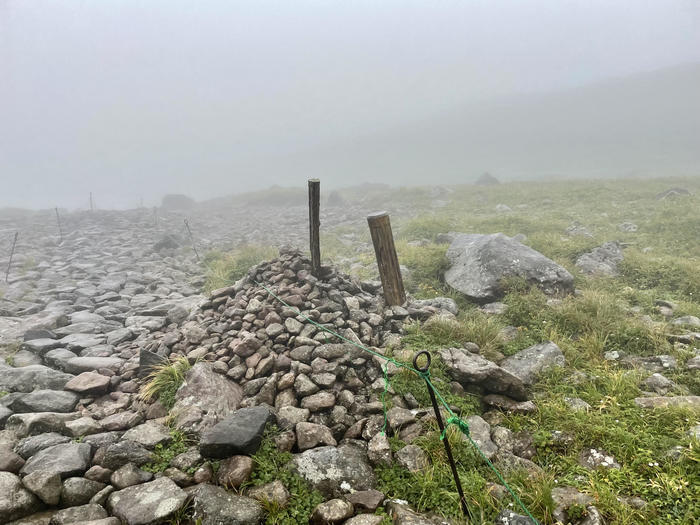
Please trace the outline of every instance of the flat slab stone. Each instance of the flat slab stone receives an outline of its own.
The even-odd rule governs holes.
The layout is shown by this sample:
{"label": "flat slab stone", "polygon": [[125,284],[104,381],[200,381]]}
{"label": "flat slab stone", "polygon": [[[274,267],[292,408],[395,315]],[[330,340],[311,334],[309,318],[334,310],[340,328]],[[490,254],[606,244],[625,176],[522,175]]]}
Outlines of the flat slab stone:
{"label": "flat slab stone", "polygon": [[293,459],[293,464],[298,473],[303,477],[315,488],[328,497],[341,497],[346,491],[340,486],[346,484],[354,490],[368,490],[374,488],[376,481],[373,469],[369,464],[366,452],[361,447],[350,444],[342,444],[337,447],[327,446],[311,449],[296,455]]}
{"label": "flat slab stone", "polygon": [[643,397],[635,398],[635,403],[642,408],[653,409],[658,408],[677,407],[700,408],[700,396],[677,396],[673,397]]}
{"label": "flat slab stone", "polygon": [[153,449],[157,444],[166,444],[173,440],[168,428],[154,421],[149,421],[128,430],[121,439],[133,441],[140,444],[149,449]]}
{"label": "flat slab stone", "polygon": [[243,525],[261,523],[264,515],[262,507],[256,500],[231,493],[220,487],[208,484],[200,484],[195,486],[186,488],[185,492],[192,498],[193,520],[204,525],[232,524]]}
{"label": "flat slab stone", "polygon": [[80,397],[75,393],[62,390],[36,390],[19,398],[11,404],[10,409],[17,413],[38,412],[52,412],[69,413],[73,411]]}
{"label": "flat slab stone", "polygon": [[58,371],[42,365],[33,365],[17,368],[0,365],[0,391],[17,392],[31,392],[37,389],[44,389],[59,390],[63,389],[67,382],[74,377],[73,375]]}
{"label": "flat slab stone", "polygon": [[62,478],[79,475],[83,474],[89,467],[92,454],[92,450],[89,444],[83,443],[75,443],[74,442],[57,445],[44,449],[33,456],[27,461],[20,471],[22,475],[26,475],[36,471],[53,472],[60,474]]}
{"label": "flat slab stone", "polygon": [[95,372],[84,372],[76,376],[70,376],[73,378],[65,384],[64,389],[87,395],[97,395],[105,393],[108,390],[110,382],[110,378]]}
{"label": "flat slab stone", "polygon": [[145,525],[164,520],[173,514],[182,507],[187,499],[187,494],[170,479],[165,476],[156,480],[139,485],[129,487],[112,493],[107,500],[107,507],[111,514],[119,518],[124,523],[128,525]]}
{"label": "flat slab stone", "polygon": [[67,372],[77,374],[88,371],[94,371],[103,368],[118,372],[124,362],[122,359],[115,357],[75,357],[68,360],[64,365]]}

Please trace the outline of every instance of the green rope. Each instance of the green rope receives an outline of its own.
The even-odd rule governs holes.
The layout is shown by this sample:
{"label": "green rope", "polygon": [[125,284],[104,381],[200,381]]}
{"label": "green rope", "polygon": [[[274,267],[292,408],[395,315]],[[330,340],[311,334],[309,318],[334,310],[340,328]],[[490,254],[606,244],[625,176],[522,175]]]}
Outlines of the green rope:
{"label": "green rope", "polygon": [[447,430],[452,425],[457,427],[467,438],[517,503],[527,515],[536,525],[540,525],[539,521],[533,516],[518,496],[511,488],[497,469],[485,455],[478,445],[471,437],[468,424],[453,412],[444,398],[430,380],[430,372],[418,370],[409,365],[375,351],[347,338],[302,314],[300,310],[290,305],[278,296],[262,283],[254,281],[282,304],[296,312],[300,317],[320,329],[372,355],[388,362],[383,368],[385,387],[381,396],[384,413],[384,422],[382,433],[386,432],[387,422],[386,394],[389,388],[388,363],[392,363],[398,367],[407,369],[424,379],[448,413],[449,417],[440,437],[441,440],[445,439]]}

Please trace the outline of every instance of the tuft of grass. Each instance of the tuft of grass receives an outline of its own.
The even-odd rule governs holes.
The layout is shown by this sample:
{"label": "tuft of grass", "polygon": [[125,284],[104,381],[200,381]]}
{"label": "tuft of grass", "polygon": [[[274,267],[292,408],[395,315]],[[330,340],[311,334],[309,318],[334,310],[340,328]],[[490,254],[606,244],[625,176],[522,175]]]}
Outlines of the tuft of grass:
{"label": "tuft of grass", "polygon": [[186,357],[182,356],[172,363],[165,363],[153,367],[153,371],[149,374],[147,383],[141,389],[140,394],[141,400],[150,401],[157,399],[169,410],[175,405],[175,394],[184,381],[186,373],[192,366]]}
{"label": "tuft of grass", "polygon": [[208,293],[216,289],[232,285],[246,274],[250,268],[265,260],[274,258],[277,254],[277,250],[271,246],[249,245],[239,246],[235,251],[228,253],[224,253],[215,251],[207,254],[204,259],[208,269],[204,290]]}
{"label": "tuft of grass", "polygon": [[292,458],[291,452],[280,453],[273,439],[280,432],[274,424],[266,429],[260,448],[253,457],[255,467],[248,484],[255,486],[263,485],[276,480],[282,481],[292,496],[284,508],[274,504],[269,504],[264,505],[267,515],[265,523],[276,525],[294,525],[300,523],[307,523],[315,507],[324,501],[323,496],[309,485],[302,477],[291,469],[289,464]]}

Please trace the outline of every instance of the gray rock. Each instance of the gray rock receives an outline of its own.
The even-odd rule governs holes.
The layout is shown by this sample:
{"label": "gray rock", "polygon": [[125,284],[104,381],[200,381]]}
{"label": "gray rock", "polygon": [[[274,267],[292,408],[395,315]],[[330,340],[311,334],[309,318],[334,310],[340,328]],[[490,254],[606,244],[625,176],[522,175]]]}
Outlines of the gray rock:
{"label": "gray rock", "polygon": [[78,357],[75,353],[63,348],[57,348],[52,350],[51,350],[44,355],[44,362],[50,367],[64,371],[66,370],[66,364],[69,360],[73,358]]}
{"label": "gray rock", "polygon": [[308,409],[312,412],[317,412],[325,409],[332,408],[335,404],[336,397],[334,393],[327,391],[322,391],[303,398],[300,407]]}
{"label": "gray rock", "polygon": [[344,525],[379,525],[382,523],[383,519],[382,515],[368,514],[360,514],[351,518],[344,522]]}
{"label": "gray rock", "polygon": [[15,367],[23,367],[33,365],[42,365],[43,363],[41,357],[27,350],[20,350],[12,356],[12,365]]}
{"label": "gray rock", "polygon": [[145,525],[167,519],[183,506],[187,498],[187,494],[170,479],[165,476],[151,482],[126,488],[112,493],[108,498],[107,506],[111,514],[119,518],[128,525]]}
{"label": "gray rock", "polygon": [[32,493],[23,486],[19,477],[14,474],[7,472],[0,472],[0,523],[7,523],[13,520],[27,516],[41,509],[42,505],[41,501]]}
{"label": "gray rock", "polygon": [[16,453],[26,460],[40,451],[49,447],[56,445],[71,442],[70,438],[55,432],[48,432],[24,438],[18,442],[14,449]]}
{"label": "gray rock", "polygon": [[151,452],[139,444],[131,441],[124,440],[107,446],[100,464],[104,467],[112,470],[116,470],[127,463],[133,463],[137,465],[142,465],[152,460],[153,456]]}
{"label": "gray rock", "polygon": [[273,418],[271,412],[263,406],[256,406],[237,410],[203,434],[200,443],[200,451],[204,457],[223,458],[239,454],[251,455],[255,453],[260,445],[266,424]]}
{"label": "gray rock", "polygon": [[37,389],[61,390],[73,376],[50,368],[42,365],[33,365],[17,368],[0,365],[0,391],[17,392],[31,392]]}
{"label": "gray rock", "polygon": [[533,525],[532,520],[527,516],[519,514],[509,510],[503,510],[496,519],[496,525]]}
{"label": "gray rock", "polygon": [[18,473],[24,463],[24,459],[12,450],[12,446],[9,444],[0,444],[0,471],[5,471],[14,473]]}
{"label": "gray rock", "polygon": [[584,274],[593,275],[597,275],[614,276],[618,275],[618,265],[623,259],[623,255],[619,243],[615,242],[608,242],[596,248],[589,252],[585,253],[578,257],[575,264]]}
{"label": "gray rock", "polygon": [[479,447],[486,457],[490,459],[495,455],[498,450],[498,448],[491,439],[491,426],[483,419],[477,415],[473,415],[466,419],[470,431],[470,435],[474,441]]}
{"label": "gray rock", "polygon": [[677,396],[673,397],[641,397],[634,400],[637,405],[642,408],[652,409],[665,408],[670,406],[679,407],[686,407],[691,408],[696,407],[700,407],[700,396]]}
{"label": "gray rock", "polygon": [[92,454],[91,447],[84,443],[65,443],[46,448],[29,458],[21,470],[21,475],[26,475],[36,471],[53,472],[60,474],[62,478],[82,474],[88,469]]}
{"label": "gray rock", "polygon": [[142,348],[139,352],[139,366],[137,370],[137,375],[140,379],[146,377],[158,366],[168,362],[167,358],[158,354],[149,351]]}
{"label": "gray rock", "polygon": [[580,464],[585,467],[591,469],[595,469],[600,467],[605,468],[619,469],[620,465],[616,462],[615,458],[604,451],[593,448],[587,448],[582,451],[580,457]]}
{"label": "gray rock", "polygon": [[288,490],[280,480],[276,480],[270,483],[252,488],[248,492],[249,497],[264,503],[271,503],[275,504],[280,508],[284,508],[287,504],[291,496]]}
{"label": "gray rock", "polygon": [[150,481],[153,477],[152,473],[142,470],[132,463],[127,463],[112,473],[110,477],[110,483],[118,490]]}
{"label": "gray rock", "polygon": [[396,452],[395,456],[397,463],[406,469],[410,472],[418,472],[426,469],[429,465],[429,461],[427,456],[421,448],[415,445],[407,445]]}
{"label": "gray rock", "polygon": [[370,440],[367,447],[367,455],[370,463],[376,466],[379,465],[384,465],[389,466],[393,463],[391,449],[387,436],[381,432],[377,432]]}
{"label": "gray rock", "polygon": [[68,508],[59,511],[51,517],[49,525],[72,525],[88,521],[108,519],[107,511],[99,504],[90,503],[82,506]]}
{"label": "gray rock", "polygon": [[257,525],[262,522],[264,515],[262,507],[256,500],[228,492],[222,488],[207,484],[201,484],[184,489],[192,499],[192,519],[202,525],[219,525],[223,524],[238,525]]}
{"label": "gray rock", "polygon": [[149,421],[128,430],[123,436],[123,439],[132,441],[140,444],[149,449],[154,449],[156,445],[169,443],[173,440],[171,434],[168,428],[154,421]]}
{"label": "gray rock", "polygon": [[451,348],[438,351],[440,356],[447,368],[448,375],[466,388],[475,385],[479,386],[487,392],[506,395],[520,401],[527,400],[527,393],[523,381],[517,376],[480,356],[468,352],[463,349]]}
{"label": "gray rock", "polygon": [[352,444],[342,444],[337,447],[328,446],[311,449],[296,455],[293,460],[294,469],[315,488],[328,497],[340,497],[345,491],[340,487],[344,482],[354,490],[367,490],[373,488],[376,482],[374,473],[368,462],[367,453],[361,448]]}
{"label": "gray rock", "polygon": [[348,501],[341,499],[332,499],[318,505],[314,510],[312,514],[311,521],[312,525],[323,525],[338,524],[353,516],[353,505]]}
{"label": "gray rock", "polygon": [[76,357],[68,360],[64,365],[67,372],[74,374],[79,374],[83,372],[89,372],[104,368],[117,372],[125,361],[116,357]]}
{"label": "gray rock", "polygon": [[80,397],[73,393],[61,390],[36,390],[19,398],[11,404],[11,409],[16,413],[39,412],[57,412],[68,413],[73,411]]}
{"label": "gray rock", "polygon": [[445,273],[445,279],[448,285],[472,299],[481,302],[491,302],[503,295],[502,280],[508,277],[519,277],[538,287],[547,293],[569,293],[573,291],[573,276],[562,267],[538,252],[498,232],[490,235],[470,234],[462,234],[456,235],[447,252],[447,257],[451,265]]}
{"label": "gray rock", "polygon": [[294,428],[299,423],[307,421],[310,415],[310,410],[291,406],[285,406],[278,409],[277,418],[279,427],[283,429]]}
{"label": "gray rock", "polygon": [[323,425],[306,422],[299,422],[296,426],[297,445],[300,451],[311,449],[319,445],[330,445],[335,446],[337,443],[332,434],[331,429]]}
{"label": "gray rock", "polygon": [[210,429],[218,423],[226,416],[238,408],[242,399],[242,390],[237,384],[216,372],[210,363],[199,362],[188,371],[185,377],[185,381],[176,394],[176,401],[172,411],[175,416],[175,424],[178,429],[195,434],[200,434]]}
{"label": "gray rock", "polygon": [[36,471],[24,477],[22,481],[25,487],[41,499],[45,503],[52,506],[56,505],[60,502],[62,486],[60,474],[54,472],[40,471]]}
{"label": "gray rock", "polygon": [[74,413],[65,414],[63,413],[45,412],[35,413],[14,414],[7,419],[5,426],[7,430],[11,430],[17,436],[21,438],[31,435],[36,435],[42,433],[54,432],[61,433],[65,431],[65,422],[76,418],[78,414]]}
{"label": "gray rock", "polygon": [[408,505],[407,502],[399,500],[390,500],[385,506],[390,517],[392,518],[394,525],[435,525],[434,521],[413,511]]}
{"label": "gray rock", "polygon": [[103,394],[108,390],[110,383],[110,378],[95,372],[87,371],[76,376],[66,383],[64,387],[67,390],[73,391],[86,396],[91,396]]}
{"label": "gray rock", "polygon": [[74,477],[64,480],[61,492],[61,502],[62,506],[69,507],[79,506],[89,503],[93,497],[101,490],[105,488],[105,484],[80,477]]}
{"label": "gray rock", "polygon": [[647,390],[663,395],[666,395],[676,387],[675,383],[659,373],[654,373],[642,382],[642,387]]}
{"label": "gray rock", "polygon": [[700,328],[700,318],[690,315],[683,316],[672,320],[671,324],[675,325],[691,327],[696,328]]}
{"label": "gray rock", "polygon": [[532,346],[519,352],[514,355],[507,358],[501,363],[501,367],[505,370],[520,378],[525,385],[531,385],[535,383],[540,373],[555,366],[565,366],[565,359],[561,349],[554,343],[549,341]]}

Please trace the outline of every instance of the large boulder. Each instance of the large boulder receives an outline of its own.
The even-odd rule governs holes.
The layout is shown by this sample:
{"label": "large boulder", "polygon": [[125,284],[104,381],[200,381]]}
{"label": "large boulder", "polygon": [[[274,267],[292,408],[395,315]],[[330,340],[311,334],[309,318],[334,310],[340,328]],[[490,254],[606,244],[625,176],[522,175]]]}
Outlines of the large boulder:
{"label": "large boulder", "polygon": [[525,385],[531,385],[535,383],[539,374],[544,371],[555,366],[565,366],[565,358],[561,350],[555,343],[549,341],[544,343],[538,344],[525,349],[505,359],[501,364],[502,368],[521,379]]}
{"label": "large boulder", "polygon": [[527,392],[522,379],[492,362],[480,356],[458,348],[439,350],[439,355],[446,366],[448,375],[466,388],[477,386],[487,393],[503,394],[519,401],[527,401]]}
{"label": "large boulder", "polygon": [[242,399],[242,391],[241,387],[221,374],[215,372],[211,363],[199,362],[188,371],[185,377],[185,381],[178,390],[175,397],[176,401],[172,411],[175,416],[175,424],[177,428],[189,433],[200,434],[214,426],[226,416],[237,409]]}
{"label": "large boulder", "polygon": [[144,525],[164,521],[182,507],[187,499],[187,494],[169,478],[163,477],[151,482],[133,486],[112,493],[109,497],[107,503],[108,509],[112,515],[117,517],[124,523],[128,525]]}
{"label": "large boulder", "polygon": [[341,497],[345,491],[340,487],[346,485],[355,490],[368,490],[373,488],[376,482],[375,475],[368,461],[367,453],[359,446],[349,443],[344,443],[337,447],[327,446],[310,449],[294,457],[293,464],[297,472],[315,488],[328,497]]}
{"label": "large boulder", "polygon": [[501,233],[487,235],[475,234],[459,234],[454,237],[446,255],[451,265],[445,274],[447,284],[471,299],[480,302],[491,302],[501,297],[504,291],[502,287],[504,278],[518,277],[542,289],[545,293],[569,293],[573,291],[573,276],[565,269],[540,253]]}
{"label": "large boulder", "polygon": [[267,408],[261,406],[240,409],[230,415],[203,434],[200,443],[200,451],[203,456],[213,458],[226,458],[237,454],[252,455],[257,451],[260,445],[267,422],[274,418],[272,414]]}

